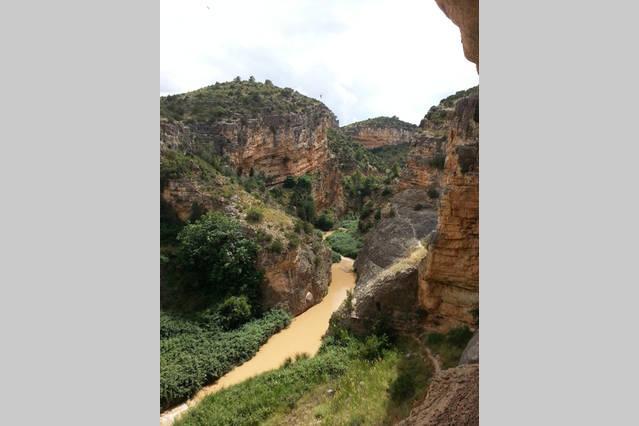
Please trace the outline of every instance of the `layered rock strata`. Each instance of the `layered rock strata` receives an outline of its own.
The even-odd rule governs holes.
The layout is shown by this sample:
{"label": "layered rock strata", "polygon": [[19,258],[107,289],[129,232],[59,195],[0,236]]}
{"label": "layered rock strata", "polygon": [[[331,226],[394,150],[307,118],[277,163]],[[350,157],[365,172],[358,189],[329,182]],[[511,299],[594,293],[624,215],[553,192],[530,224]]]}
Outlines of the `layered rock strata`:
{"label": "layered rock strata", "polygon": [[429,326],[446,328],[460,324],[474,325],[474,310],[478,309],[479,299],[479,117],[479,102],[478,95],[470,95],[457,101],[446,146],[446,157],[442,180],[443,191],[439,205],[437,232],[428,247],[429,254],[422,262],[419,268],[419,302],[428,314],[427,320]]}
{"label": "layered rock strata", "polygon": [[437,217],[435,205],[424,190],[409,189],[394,196],[384,210],[386,215],[367,236],[354,264],[358,277],[350,306],[343,306],[336,316],[345,325],[356,331],[367,331],[380,319],[387,321],[396,329],[406,329],[414,326],[419,319],[417,302],[418,284],[418,267],[427,252],[425,247],[428,237],[435,229]]}

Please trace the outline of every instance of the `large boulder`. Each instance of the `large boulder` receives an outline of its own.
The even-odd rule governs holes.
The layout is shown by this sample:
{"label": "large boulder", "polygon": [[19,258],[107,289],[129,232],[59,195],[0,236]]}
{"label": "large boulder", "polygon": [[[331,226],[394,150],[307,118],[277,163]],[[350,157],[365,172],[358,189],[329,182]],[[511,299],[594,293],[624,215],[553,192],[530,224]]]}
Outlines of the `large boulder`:
{"label": "large boulder", "polygon": [[470,364],[479,363],[479,330],[477,330],[471,339],[468,343],[464,351],[461,356],[459,363],[461,365],[466,364]]}
{"label": "large boulder", "polygon": [[427,239],[436,227],[437,218],[435,201],[430,198],[425,190],[409,189],[394,196],[387,207],[389,212],[367,236],[354,264],[358,277],[351,302],[347,308],[340,309],[336,315],[346,326],[356,331],[367,331],[380,319],[387,321],[396,329],[410,328],[419,317],[417,306],[418,280],[418,268],[421,261],[426,255]]}

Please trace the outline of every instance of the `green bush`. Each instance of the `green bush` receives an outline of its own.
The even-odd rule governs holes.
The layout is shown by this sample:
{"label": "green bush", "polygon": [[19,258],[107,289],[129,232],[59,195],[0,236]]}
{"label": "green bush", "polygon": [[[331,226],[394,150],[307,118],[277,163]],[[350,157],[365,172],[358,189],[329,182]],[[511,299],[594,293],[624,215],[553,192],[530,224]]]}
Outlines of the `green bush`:
{"label": "green bush", "polygon": [[372,361],[383,358],[384,350],[389,347],[387,336],[383,336],[371,335],[366,338],[361,346],[359,354],[361,358],[370,361]]}
{"label": "green bush", "polygon": [[389,387],[389,393],[392,400],[396,402],[401,402],[412,398],[415,393],[416,389],[416,380],[412,372],[401,372],[398,376],[391,384]]}
{"label": "green bush", "polygon": [[263,218],[263,214],[261,210],[254,208],[250,208],[252,209],[249,209],[246,215],[246,220],[251,223],[257,223],[261,222]]}
{"label": "green bush", "polygon": [[331,259],[332,263],[337,263],[341,261],[341,255],[333,250],[331,250]]}
{"label": "green bush", "polygon": [[445,155],[440,153],[436,154],[430,159],[429,164],[432,167],[439,170],[443,170],[445,165]]}
{"label": "green bush", "polygon": [[294,188],[296,184],[296,180],[295,177],[291,176],[287,176],[283,184],[283,187],[289,189],[290,189]]}
{"label": "green bush", "polygon": [[334,221],[331,215],[330,215],[325,212],[318,217],[318,218],[315,223],[315,226],[323,231],[328,231],[332,229],[334,225]]}
{"label": "green bush", "polygon": [[356,258],[359,251],[363,244],[352,232],[337,231],[328,236],[326,240],[331,248],[338,253],[344,256],[352,258]]}
{"label": "green bush", "polygon": [[222,323],[226,329],[236,328],[245,323],[251,318],[251,306],[246,296],[233,296],[226,298],[219,309],[219,311]]}
{"label": "green bush", "polygon": [[189,286],[201,292],[203,297],[209,299],[213,296],[218,296],[230,293],[248,295],[252,301],[256,298],[263,278],[262,274],[256,267],[258,244],[245,236],[238,222],[217,212],[212,212],[203,216],[196,222],[185,226],[177,237],[178,243],[176,260],[178,269],[185,279]]}
{"label": "green bush", "polygon": [[282,253],[284,248],[282,243],[279,239],[275,239],[271,244],[269,248],[270,251],[276,253]]}
{"label": "green bush", "polygon": [[440,195],[438,190],[434,188],[430,188],[427,193],[429,197],[429,198],[434,199],[439,198]]}

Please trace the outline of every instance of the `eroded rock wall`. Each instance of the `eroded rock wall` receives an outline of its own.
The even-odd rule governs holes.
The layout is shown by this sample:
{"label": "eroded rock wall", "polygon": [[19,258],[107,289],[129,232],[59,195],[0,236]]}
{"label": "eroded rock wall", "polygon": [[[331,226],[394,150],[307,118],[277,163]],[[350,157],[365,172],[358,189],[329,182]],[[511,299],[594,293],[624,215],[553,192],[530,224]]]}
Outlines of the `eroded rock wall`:
{"label": "eroded rock wall", "polygon": [[249,234],[256,238],[258,234],[267,235],[273,240],[277,239],[284,243],[284,248],[280,253],[265,249],[258,252],[258,266],[264,271],[266,279],[261,287],[262,301],[265,308],[280,307],[286,309],[293,315],[297,315],[321,301],[327,293],[330,282],[331,250],[318,238],[308,242],[302,239],[296,247],[287,246],[287,233],[293,232],[294,223],[292,218],[282,211],[271,207],[265,207],[264,220],[260,223],[250,223],[245,220],[247,208],[261,204],[252,195],[245,192],[238,187],[230,185],[228,178],[218,175],[204,179],[195,176],[167,181],[161,191],[161,201],[176,214],[180,220],[185,221],[207,211],[220,211],[240,221]]}
{"label": "eroded rock wall", "polygon": [[347,134],[351,136],[353,140],[368,149],[372,149],[384,146],[406,144],[411,142],[414,136],[415,131],[398,128],[384,127],[367,127],[361,126],[353,128],[347,126],[344,128]]}
{"label": "eroded rock wall", "polygon": [[464,54],[467,59],[476,64],[478,70],[479,64],[479,0],[435,0],[440,8],[460,29],[461,36]]}
{"label": "eroded rock wall", "polygon": [[419,268],[419,303],[428,313],[427,321],[429,326],[445,328],[460,324],[474,325],[474,310],[478,308],[479,299],[479,95],[470,95],[457,102],[446,146],[446,157],[442,180],[443,192],[441,196],[438,217],[437,234],[428,247],[429,254],[422,262]]}
{"label": "eroded rock wall", "polygon": [[161,148],[179,149],[187,152],[202,147],[226,159],[239,176],[263,175],[268,186],[283,183],[287,176],[299,176],[310,173],[317,175],[317,182],[314,186],[314,196],[320,209],[343,203],[342,194],[334,190],[341,179],[338,168],[331,161],[327,136],[328,129],[338,127],[338,123],[332,112],[324,106],[315,106],[304,111],[282,115],[266,115],[255,118],[240,118],[188,124],[165,121],[160,121],[160,134]]}

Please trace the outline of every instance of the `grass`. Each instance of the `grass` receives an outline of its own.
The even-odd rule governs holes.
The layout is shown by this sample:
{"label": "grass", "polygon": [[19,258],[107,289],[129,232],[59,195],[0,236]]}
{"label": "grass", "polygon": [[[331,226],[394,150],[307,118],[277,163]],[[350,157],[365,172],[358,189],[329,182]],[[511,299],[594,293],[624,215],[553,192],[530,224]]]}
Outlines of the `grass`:
{"label": "grass", "polygon": [[426,335],[425,343],[428,347],[439,356],[443,369],[454,367],[458,364],[460,358],[468,342],[472,337],[473,333],[469,328],[464,326],[450,330],[447,334],[439,333],[430,333]]}
{"label": "grass", "polygon": [[187,318],[161,311],[160,360],[160,406],[164,409],[184,401],[205,385],[216,380],[237,365],[251,358],[268,338],[289,324],[291,319],[289,314],[280,310],[274,310],[267,313],[261,318],[253,320],[234,330],[224,331],[222,321],[218,314],[211,311]]}
{"label": "grass", "polygon": [[[418,356],[414,344],[402,341],[383,350],[382,356],[368,362],[362,355],[366,343],[349,336],[343,341],[326,342],[319,354],[313,358],[291,361],[279,369],[256,377],[207,397],[177,422],[177,426],[210,425],[240,426],[257,425],[305,425],[317,423],[332,425],[360,424],[365,425],[389,425],[407,416],[414,401],[423,396],[432,373],[431,366]],[[399,376],[411,375],[415,378],[413,392],[400,401],[391,399],[389,391]]]}

